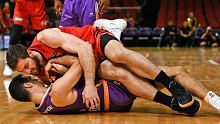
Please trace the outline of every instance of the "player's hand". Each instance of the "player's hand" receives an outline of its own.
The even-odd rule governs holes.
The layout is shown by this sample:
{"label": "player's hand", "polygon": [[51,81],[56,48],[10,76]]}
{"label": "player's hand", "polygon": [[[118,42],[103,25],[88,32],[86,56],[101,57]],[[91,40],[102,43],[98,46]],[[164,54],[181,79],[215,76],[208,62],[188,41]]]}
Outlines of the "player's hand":
{"label": "player's hand", "polygon": [[99,96],[98,96],[96,87],[93,85],[86,85],[82,94],[83,96],[83,103],[86,103],[87,108],[91,107],[89,106],[89,102],[92,108],[91,110],[93,111],[95,107],[98,108],[98,103],[100,103],[100,101]]}
{"label": "player's hand", "polygon": [[99,0],[99,2],[97,6],[99,6],[99,7],[98,11],[102,13],[100,14],[103,14],[107,12],[109,7],[110,1],[111,0]]}
{"label": "player's hand", "polygon": [[68,68],[62,65],[54,63],[52,63],[52,69],[51,70],[57,73],[64,75],[68,70]]}
{"label": "player's hand", "polygon": [[49,81],[52,82],[56,80],[55,72],[51,70],[53,68],[52,63],[51,64],[49,60],[47,64],[45,67],[45,74]]}
{"label": "player's hand", "polygon": [[61,16],[62,14],[63,9],[62,4],[60,0],[54,0],[54,8],[55,12]]}

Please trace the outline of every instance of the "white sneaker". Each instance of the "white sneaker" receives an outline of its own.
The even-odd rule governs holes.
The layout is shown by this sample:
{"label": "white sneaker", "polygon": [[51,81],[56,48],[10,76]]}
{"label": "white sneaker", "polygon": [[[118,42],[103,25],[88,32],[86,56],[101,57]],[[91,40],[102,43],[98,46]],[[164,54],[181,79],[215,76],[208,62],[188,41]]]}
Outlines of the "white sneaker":
{"label": "white sneaker", "polygon": [[4,76],[11,77],[13,73],[12,69],[6,64],[5,67],[3,74]]}
{"label": "white sneaker", "polygon": [[96,20],[93,25],[94,27],[98,27],[102,29],[108,30],[108,31],[112,32],[112,29],[120,29],[122,33],[123,31],[126,27],[127,26],[127,22],[123,19],[108,20],[104,19],[98,19],[100,20]]}

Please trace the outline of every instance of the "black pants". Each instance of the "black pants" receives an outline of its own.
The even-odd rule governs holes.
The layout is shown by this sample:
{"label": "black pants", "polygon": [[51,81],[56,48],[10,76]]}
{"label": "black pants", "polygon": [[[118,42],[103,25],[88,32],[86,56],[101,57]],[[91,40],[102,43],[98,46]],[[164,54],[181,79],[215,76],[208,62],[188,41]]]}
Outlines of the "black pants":
{"label": "black pants", "polygon": [[186,37],[180,36],[179,46],[185,47],[185,46],[189,47],[191,45],[192,41],[192,40],[191,36],[184,38]]}
{"label": "black pants", "polygon": [[176,43],[176,36],[174,35],[169,35],[165,36],[165,39],[168,45],[171,46],[172,46],[173,43]]}
{"label": "black pants", "polygon": [[[10,45],[15,45],[21,43],[23,43],[23,41],[20,42],[19,40],[20,40],[21,35],[23,28],[23,26],[15,24],[14,24],[12,28],[11,34],[10,37]],[[35,35],[34,36],[42,30],[35,30],[34,33],[35,31]]]}

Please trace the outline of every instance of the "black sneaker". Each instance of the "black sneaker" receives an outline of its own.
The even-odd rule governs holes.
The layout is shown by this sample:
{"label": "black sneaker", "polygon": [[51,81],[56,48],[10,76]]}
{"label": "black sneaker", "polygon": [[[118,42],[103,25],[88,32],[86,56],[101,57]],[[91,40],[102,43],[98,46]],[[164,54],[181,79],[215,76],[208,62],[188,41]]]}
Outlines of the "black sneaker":
{"label": "black sneaker", "polygon": [[194,102],[194,98],[190,92],[189,92],[185,89],[174,79],[173,80],[169,85],[169,89],[168,90],[172,93],[173,97],[175,97],[177,99],[178,103],[181,108],[185,108],[193,104]]}
{"label": "black sneaker", "polygon": [[188,115],[193,115],[200,112],[202,107],[202,103],[198,100],[194,100],[194,103],[190,106],[185,108],[181,108],[178,103],[178,101],[177,100],[174,96],[171,102],[171,109],[178,112],[183,113],[190,114]]}

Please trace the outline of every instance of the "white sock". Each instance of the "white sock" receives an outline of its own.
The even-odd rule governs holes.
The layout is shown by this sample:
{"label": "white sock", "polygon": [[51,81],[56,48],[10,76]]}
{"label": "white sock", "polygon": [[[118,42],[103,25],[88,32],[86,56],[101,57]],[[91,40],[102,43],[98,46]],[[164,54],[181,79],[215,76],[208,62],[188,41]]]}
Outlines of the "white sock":
{"label": "white sock", "polygon": [[121,30],[116,28],[115,28],[113,30],[112,28],[111,34],[112,32],[119,41],[120,41],[121,34]]}
{"label": "white sock", "polygon": [[220,111],[220,97],[215,94],[214,92],[210,91],[209,91],[205,97],[204,100],[205,101],[215,108],[218,109],[219,113]]}

